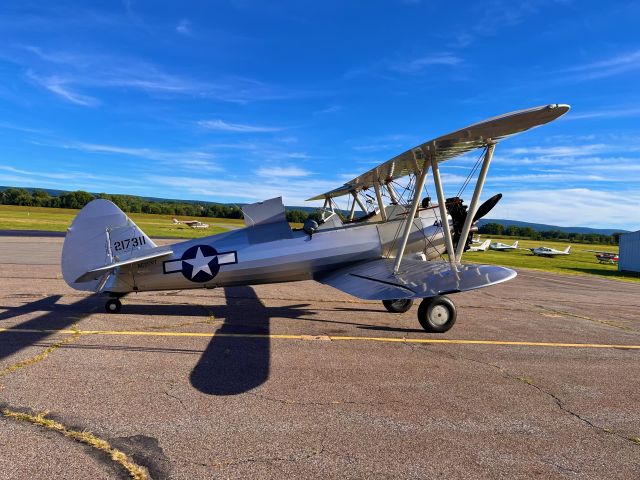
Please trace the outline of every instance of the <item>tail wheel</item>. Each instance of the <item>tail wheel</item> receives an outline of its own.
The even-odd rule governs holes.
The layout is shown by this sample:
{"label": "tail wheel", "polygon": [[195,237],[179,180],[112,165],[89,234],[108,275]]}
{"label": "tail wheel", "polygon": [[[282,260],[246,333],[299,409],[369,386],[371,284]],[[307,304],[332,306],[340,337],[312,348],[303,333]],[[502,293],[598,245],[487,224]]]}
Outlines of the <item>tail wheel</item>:
{"label": "tail wheel", "polygon": [[121,301],[117,298],[113,298],[108,300],[105,304],[105,309],[107,313],[119,313],[122,307],[122,305]]}
{"label": "tail wheel", "polygon": [[418,320],[421,325],[427,332],[438,333],[443,333],[448,331],[455,323],[457,315],[456,308],[453,302],[447,296],[437,296],[430,298],[425,298],[421,303],[418,310]]}
{"label": "tail wheel", "polygon": [[382,302],[384,306],[389,312],[394,313],[404,313],[408,311],[412,307],[413,303],[413,299],[401,299],[383,300]]}

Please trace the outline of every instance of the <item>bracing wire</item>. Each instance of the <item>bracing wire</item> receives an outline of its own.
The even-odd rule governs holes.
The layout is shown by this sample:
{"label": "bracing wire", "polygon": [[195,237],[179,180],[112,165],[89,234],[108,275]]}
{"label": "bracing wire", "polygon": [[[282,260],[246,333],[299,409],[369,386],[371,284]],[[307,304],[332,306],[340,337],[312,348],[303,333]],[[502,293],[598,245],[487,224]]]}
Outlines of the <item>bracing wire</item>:
{"label": "bracing wire", "polygon": [[481,162],[485,155],[488,147],[486,145],[482,150],[474,165],[472,169],[466,178],[455,197],[460,197],[469,184],[472,178],[473,178],[481,163]]}

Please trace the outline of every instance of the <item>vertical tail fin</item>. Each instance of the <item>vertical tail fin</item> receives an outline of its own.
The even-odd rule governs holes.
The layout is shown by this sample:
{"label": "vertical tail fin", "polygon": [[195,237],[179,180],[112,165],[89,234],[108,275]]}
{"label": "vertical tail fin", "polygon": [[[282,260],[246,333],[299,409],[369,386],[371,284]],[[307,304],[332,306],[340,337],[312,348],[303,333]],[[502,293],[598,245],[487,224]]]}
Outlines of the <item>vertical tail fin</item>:
{"label": "vertical tail fin", "polygon": [[572,246],[568,246],[564,251],[564,253],[568,253],[566,254],[570,253],[571,247]]}
{"label": "vertical tail fin", "polygon": [[153,241],[123,212],[114,204],[108,200],[98,199],[89,203],[78,213],[67,232],[62,250],[61,265],[64,280],[69,286],[78,290],[96,291],[103,280],[99,279],[78,283],[74,281],[85,272],[114,262],[126,260],[141,251],[151,249],[156,247]]}
{"label": "vertical tail fin", "polygon": [[518,246],[519,241],[515,241],[515,242],[512,246],[515,248],[519,247]]}

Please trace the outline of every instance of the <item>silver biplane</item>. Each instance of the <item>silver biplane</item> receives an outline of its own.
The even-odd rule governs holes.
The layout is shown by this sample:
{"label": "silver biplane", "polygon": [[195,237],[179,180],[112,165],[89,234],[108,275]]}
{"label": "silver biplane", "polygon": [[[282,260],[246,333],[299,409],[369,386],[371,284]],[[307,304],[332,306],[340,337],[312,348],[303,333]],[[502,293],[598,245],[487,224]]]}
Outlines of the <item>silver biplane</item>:
{"label": "silver biplane", "polygon": [[[553,104],[510,113],[478,123],[427,142],[403,153],[333,190],[316,196],[309,200],[324,200],[321,222],[308,220],[302,229],[292,229],[287,222],[281,198],[243,206],[245,228],[165,246],[157,246],[128,216],[108,200],[93,200],[80,211],[67,232],[62,253],[61,265],[64,279],[72,288],[109,295],[106,312],[119,312],[122,306],[120,298],[132,292],[221,287],[295,281],[312,279],[362,299],[382,301],[387,310],[394,313],[405,312],[419,298],[418,319],[424,329],[431,332],[446,332],[456,321],[456,307],[446,295],[498,284],[516,276],[516,272],[505,267],[461,263],[462,255],[469,245],[473,224],[493,207],[500,194],[478,205],[496,143],[503,139],[556,119],[570,110],[568,105]],[[480,169],[469,207],[458,197],[445,199],[439,168],[441,163],[476,149],[484,150],[476,165]],[[422,194],[430,170],[438,201],[434,204]],[[351,206],[345,218],[335,207],[336,197],[350,198]],[[396,191],[397,179],[410,179],[403,192]],[[356,217],[356,206],[363,211]]]}

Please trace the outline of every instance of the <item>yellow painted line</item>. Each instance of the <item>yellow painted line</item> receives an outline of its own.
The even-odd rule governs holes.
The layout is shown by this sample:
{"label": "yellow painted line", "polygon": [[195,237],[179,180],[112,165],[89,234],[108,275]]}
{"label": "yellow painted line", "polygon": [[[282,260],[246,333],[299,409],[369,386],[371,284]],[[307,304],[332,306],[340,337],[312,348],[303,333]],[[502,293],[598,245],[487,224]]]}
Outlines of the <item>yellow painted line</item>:
{"label": "yellow painted line", "polygon": [[610,344],[575,343],[538,342],[516,341],[482,340],[450,339],[417,338],[385,337],[345,336],[315,335],[255,334],[205,332],[177,332],[155,331],[129,331],[107,330],[61,330],[0,328],[0,333],[30,333],[97,335],[167,337],[195,337],[210,338],[217,337],[240,338],[260,338],[294,340],[319,340],[342,341],[376,342],[399,343],[426,344],[484,345],[511,346],[551,347],[576,348],[614,348],[640,350],[640,345]]}

